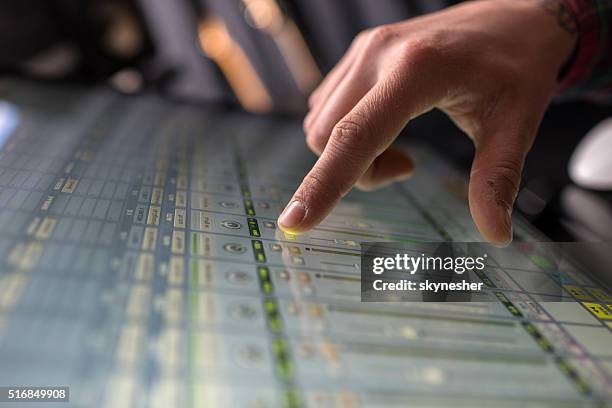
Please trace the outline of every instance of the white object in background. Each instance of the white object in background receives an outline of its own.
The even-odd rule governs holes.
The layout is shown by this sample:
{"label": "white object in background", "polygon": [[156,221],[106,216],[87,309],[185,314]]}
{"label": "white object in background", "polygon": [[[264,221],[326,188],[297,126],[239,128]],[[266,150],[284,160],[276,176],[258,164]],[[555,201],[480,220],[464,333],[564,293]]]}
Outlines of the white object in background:
{"label": "white object in background", "polygon": [[577,241],[595,242],[599,241],[612,242],[612,206],[600,194],[587,191],[575,186],[570,185],[564,188],[561,194],[560,203],[562,204],[563,212],[566,216],[562,221],[567,229],[572,232]]}
{"label": "white object in background", "polygon": [[612,190],[612,118],[608,118],[594,127],[585,137],[576,148],[571,158],[569,165],[569,173],[572,180],[580,186],[591,189],[600,190]]}
{"label": "white object in background", "polygon": [[20,116],[17,108],[12,104],[5,101],[0,100],[0,149],[2,147],[8,138],[18,126],[20,121]]}

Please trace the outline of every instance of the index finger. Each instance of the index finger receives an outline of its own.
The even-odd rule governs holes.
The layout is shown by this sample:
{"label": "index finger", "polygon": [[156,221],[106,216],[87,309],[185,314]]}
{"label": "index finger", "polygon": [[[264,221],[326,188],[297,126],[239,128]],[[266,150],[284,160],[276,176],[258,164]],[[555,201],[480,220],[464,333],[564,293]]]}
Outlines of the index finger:
{"label": "index finger", "polygon": [[[410,86],[415,78],[411,76],[392,75],[392,77],[378,82],[334,128],[325,149],[314,166],[304,179],[278,220],[279,227],[287,232],[297,234],[307,231],[321,222],[379,155],[389,147],[397,135],[412,116],[429,109],[437,98],[438,89],[419,86]],[[407,88],[414,88],[416,93],[410,93]],[[416,92],[419,88],[426,92]]]}

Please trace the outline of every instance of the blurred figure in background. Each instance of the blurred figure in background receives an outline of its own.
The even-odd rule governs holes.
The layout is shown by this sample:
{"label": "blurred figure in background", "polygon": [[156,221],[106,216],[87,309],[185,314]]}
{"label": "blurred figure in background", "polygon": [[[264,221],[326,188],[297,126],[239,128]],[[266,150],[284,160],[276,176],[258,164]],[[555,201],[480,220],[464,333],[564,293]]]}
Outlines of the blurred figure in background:
{"label": "blurred figure in background", "polygon": [[260,112],[275,111],[305,113],[308,95],[345,52],[355,35],[364,29],[441,9],[454,2],[439,0],[362,0],[340,1],[318,0],[119,0],[25,0],[17,2],[0,1],[0,66],[4,72],[17,72],[40,78],[57,79],[108,80],[124,91],[135,91],[147,83],[156,85],[176,97],[237,102],[248,110]]}

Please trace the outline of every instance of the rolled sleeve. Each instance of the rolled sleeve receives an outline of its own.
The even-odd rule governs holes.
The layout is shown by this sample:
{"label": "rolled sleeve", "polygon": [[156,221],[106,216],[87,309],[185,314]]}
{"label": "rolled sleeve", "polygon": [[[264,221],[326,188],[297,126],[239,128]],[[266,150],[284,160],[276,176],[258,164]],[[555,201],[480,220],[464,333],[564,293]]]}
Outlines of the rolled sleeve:
{"label": "rolled sleeve", "polygon": [[576,52],[569,66],[560,80],[560,92],[562,96],[571,97],[590,95],[608,98],[612,96],[612,0],[564,0],[575,15],[579,37]]}

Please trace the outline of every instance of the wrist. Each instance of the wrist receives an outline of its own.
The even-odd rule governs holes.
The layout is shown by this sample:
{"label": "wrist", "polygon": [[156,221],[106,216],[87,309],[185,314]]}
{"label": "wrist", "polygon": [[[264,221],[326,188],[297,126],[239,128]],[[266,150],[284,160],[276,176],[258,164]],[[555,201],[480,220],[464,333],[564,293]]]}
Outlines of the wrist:
{"label": "wrist", "polygon": [[553,33],[550,46],[553,50],[557,50],[557,54],[559,57],[559,78],[568,70],[575,55],[578,44],[578,18],[566,0],[531,0],[548,15],[550,22],[554,24]]}
{"label": "wrist", "polygon": [[517,44],[522,44],[521,52],[544,63],[552,64],[559,73],[573,55],[578,44],[578,20],[573,10],[565,0],[480,0],[480,1],[464,3],[467,7],[471,4],[481,9],[475,14],[480,18],[489,18],[493,27],[504,27],[512,32]]}

